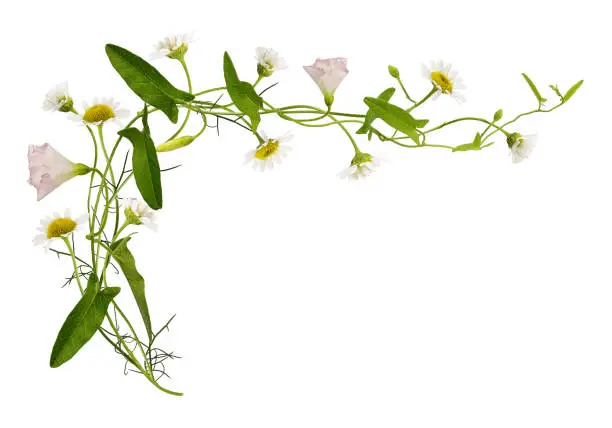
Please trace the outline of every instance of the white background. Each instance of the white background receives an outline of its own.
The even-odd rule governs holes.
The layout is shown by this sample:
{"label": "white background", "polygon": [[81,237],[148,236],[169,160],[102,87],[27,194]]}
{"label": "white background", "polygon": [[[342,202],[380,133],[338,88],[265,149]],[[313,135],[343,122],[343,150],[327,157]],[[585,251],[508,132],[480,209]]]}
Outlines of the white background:
{"label": "white background", "polygon": [[[3,42],[1,119],[2,263],[1,426],[144,426],[308,428],[403,427],[610,427],[612,423],[612,301],[610,265],[610,85],[609,24],[599,2],[515,1],[356,2],[352,1],[143,1],[23,2],[2,5],[0,29]],[[87,180],[78,177],[39,203],[27,183],[27,145],[48,142],[72,160],[91,163],[91,143],[84,129],[40,108],[44,94],[53,85],[67,79],[76,101],[112,95],[133,112],[142,106],[110,66],[102,48],[111,41],[146,57],[156,40],[172,33],[196,30],[199,40],[190,47],[188,57],[196,90],[222,85],[222,53],[229,49],[242,79],[255,80],[254,48],[272,46],[285,56],[291,68],[266,80],[281,84],[266,94],[277,105],[304,103],[322,105],[321,95],[301,67],[320,57],[347,56],[350,73],[336,94],[335,110],[365,112],[362,97],[375,95],[392,84],[386,65],[396,64],[414,97],[426,93],[428,86],[419,73],[421,63],[435,58],[453,62],[469,86],[465,105],[442,98],[425,106],[420,115],[436,123],[465,114],[489,117],[502,106],[508,118],[533,107],[535,100],[519,74],[527,71],[542,89],[555,82],[565,89],[581,78],[586,84],[568,105],[553,113],[517,123],[516,131],[539,134],[539,144],[529,161],[513,166],[503,140],[483,152],[452,153],[437,149],[408,150],[359,137],[361,149],[388,159],[366,182],[348,183],[335,176],[352,158],[351,145],[339,129],[305,129],[267,116],[261,126],[270,134],[294,132],[293,151],[280,168],[262,174],[242,165],[243,154],[256,144],[246,132],[223,124],[220,139],[212,129],[189,148],[161,157],[162,166],[184,165],[164,176],[165,203],[158,233],[143,232],[132,240],[139,268],[145,277],[154,325],[160,327],[171,314],[178,314],[163,344],[183,357],[167,367],[173,379],[164,385],[186,392],[182,399],[164,395],[134,373],[124,377],[122,361],[98,335],[67,365],[51,370],[47,361],[59,327],[78,298],[76,288],[60,288],[71,265],[30,244],[40,217],[67,207],[84,212]],[[478,128],[466,124],[438,134],[430,142],[453,145],[469,142]],[[165,59],[154,64],[177,85],[185,87],[178,63]],[[118,301],[137,319],[126,283]],[[168,134],[161,117],[153,125],[160,141]]]}

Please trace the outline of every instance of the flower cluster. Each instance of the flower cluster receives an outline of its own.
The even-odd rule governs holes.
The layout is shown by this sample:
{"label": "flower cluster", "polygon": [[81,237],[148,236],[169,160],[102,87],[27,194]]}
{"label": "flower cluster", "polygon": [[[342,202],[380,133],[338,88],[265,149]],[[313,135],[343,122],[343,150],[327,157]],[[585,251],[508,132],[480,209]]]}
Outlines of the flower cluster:
{"label": "flower cluster", "polygon": [[[165,363],[175,355],[158,348],[156,339],[170,321],[155,330],[145,293],[145,280],[136,268],[135,257],[128,246],[141,225],[157,230],[156,212],[163,207],[162,174],[158,158],[165,152],[184,149],[194,143],[210,128],[218,129],[221,121],[241,127],[253,144],[243,161],[260,172],[272,170],[290,154],[292,133],[269,137],[260,127],[262,120],[271,115],[297,126],[338,128],[349,140],[351,159],[337,176],[351,180],[364,180],[380,166],[380,159],[359,149],[358,139],[365,135],[369,141],[375,136],[381,143],[410,148],[432,147],[461,152],[482,150],[493,145],[495,136],[505,138],[513,163],[521,162],[531,156],[536,136],[509,130],[523,116],[551,112],[567,102],[581,86],[581,80],[563,94],[555,84],[550,86],[560,101],[551,107],[532,80],[523,74],[538,106],[504,122],[501,108],[489,118],[466,116],[444,121],[434,126],[420,116],[420,107],[445,95],[463,103],[465,87],[456,70],[448,63],[436,61],[422,67],[426,85],[421,97],[411,97],[396,66],[387,67],[395,84],[374,97],[366,96],[361,111],[354,113],[333,110],[338,89],[348,76],[347,58],[318,59],[304,69],[322,93],[321,107],[301,104],[278,107],[263,97],[273,85],[260,91],[257,86],[288,66],[286,62],[274,49],[260,47],[255,50],[254,83],[241,79],[229,54],[225,53],[223,61],[224,84],[200,91],[194,91],[186,57],[194,34],[168,36],[156,44],[150,58],[168,58],[178,61],[185,74],[186,86],[180,90],[146,60],[122,47],[110,44],[105,47],[110,64],[145,106],[133,116],[111,97],[97,98],[78,109],[65,81],[46,93],[43,103],[44,110],[61,114],[86,129],[92,141],[92,160],[90,164],[72,162],[47,143],[28,148],[29,182],[36,190],[36,197],[39,201],[73,178],[83,175],[89,179],[86,204],[78,208],[88,214],[74,217],[69,210],[43,219],[33,242],[72,260],[73,272],[68,282],[77,282],[81,297],[59,331],[50,359],[50,367],[57,367],[74,357],[95,333],[102,335],[133,370],[142,373],[149,382],[165,393],[180,395],[161,386],[159,381],[166,369]],[[139,335],[118,303],[119,287],[108,287],[109,268],[112,264],[123,274],[135,301],[146,336]],[[459,144],[431,142],[435,132],[459,122],[468,122],[476,126],[474,137]],[[178,128],[166,139],[152,133],[148,121],[165,117]],[[140,197],[124,196],[124,185],[135,180]],[[202,120],[197,132],[187,132],[196,116]],[[110,126],[119,135],[113,145],[107,141]],[[122,152],[126,153],[122,170],[117,169],[115,162]],[[117,318],[124,320],[129,331],[121,331]],[[391,103],[398,88],[405,97]],[[65,245],[64,252],[52,247],[57,243]],[[80,230],[84,232],[76,240],[75,233]],[[232,101],[221,102],[223,95]]]}

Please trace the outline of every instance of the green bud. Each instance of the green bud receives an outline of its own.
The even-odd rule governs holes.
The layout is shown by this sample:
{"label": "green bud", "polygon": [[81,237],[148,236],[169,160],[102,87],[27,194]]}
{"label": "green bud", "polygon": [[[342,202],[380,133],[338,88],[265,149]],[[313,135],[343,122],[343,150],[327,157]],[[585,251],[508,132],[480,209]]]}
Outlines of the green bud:
{"label": "green bud", "polygon": [[182,45],[175,49],[170,52],[167,56],[168,57],[173,59],[182,60],[184,59],[184,57],[188,50],[188,45],[184,42]]}
{"label": "green bud", "polygon": [[522,139],[522,135],[519,133],[512,133],[507,136],[507,143],[509,148],[511,149],[515,146],[516,142]]}
{"label": "green bud", "polygon": [[64,103],[59,109],[60,112],[64,112],[65,113],[70,112],[74,109],[73,108],[74,103],[72,98],[70,97],[66,97],[68,98],[63,99]]}
{"label": "green bud", "polygon": [[73,172],[75,176],[81,175],[85,175],[91,172],[92,168],[84,164],[80,163],[75,163]]}
{"label": "green bud", "polygon": [[399,79],[400,75],[399,71],[395,66],[391,65],[389,65],[388,68],[389,73],[393,78],[398,79]]}
{"label": "green bud", "polygon": [[372,161],[372,157],[370,154],[366,153],[359,152],[357,153],[356,153],[351,162],[351,166],[360,165],[364,163],[370,162]]}
{"label": "green bud", "polygon": [[272,75],[275,69],[266,67],[264,65],[260,64],[258,64],[257,67],[257,71],[259,76],[264,77],[268,77]]}
{"label": "green bud", "polygon": [[334,95],[329,93],[326,93],[324,96],[324,100],[327,107],[330,109],[334,101]]}
{"label": "green bud", "polygon": [[494,122],[496,122],[500,120],[503,116],[503,111],[504,110],[500,109],[496,111],[494,115]]}
{"label": "green bud", "polygon": [[156,152],[167,152],[179,149],[188,145],[192,143],[196,138],[192,136],[183,136],[165,142],[156,147]]}

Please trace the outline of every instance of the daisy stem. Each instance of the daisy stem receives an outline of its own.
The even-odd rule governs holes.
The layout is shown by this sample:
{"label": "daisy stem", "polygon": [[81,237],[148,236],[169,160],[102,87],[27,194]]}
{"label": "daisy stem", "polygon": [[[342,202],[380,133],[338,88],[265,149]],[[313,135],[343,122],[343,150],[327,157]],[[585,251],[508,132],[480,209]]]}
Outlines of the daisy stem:
{"label": "daisy stem", "polygon": [[[186,115],[181,125],[177,131],[166,141],[172,140],[178,137],[185,127],[188,122],[192,110],[188,108]],[[192,91],[192,84],[190,74],[185,60],[181,57],[179,61],[185,73],[187,81],[188,87],[188,91],[191,95]]]}
{"label": "daisy stem", "polygon": [[[92,213],[91,199],[94,179],[94,174],[92,171],[88,190],[87,205],[87,209],[89,220],[89,226],[90,234],[94,234],[94,228],[95,224]],[[94,153],[93,170],[97,170],[98,156],[98,148],[96,139],[95,135],[88,125],[87,128],[93,141],[94,149]],[[94,269],[96,265],[94,258],[94,244],[92,240],[91,245],[92,262]]]}
{"label": "daisy stem", "polygon": [[409,113],[415,109],[423,104],[430,98],[438,91],[437,87],[434,85],[432,89],[425,97],[415,104],[406,110]]}
{"label": "daisy stem", "polygon": [[[111,160],[107,152],[105,145],[103,133],[103,129],[102,125],[98,125],[99,139],[102,150],[106,160],[107,164],[111,165]],[[115,200],[115,217],[114,234],[115,234],[119,225],[119,207],[118,202],[119,201]],[[112,165],[109,170],[111,181],[113,188],[116,188],[116,181]],[[106,177],[102,177],[103,181]]]}
{"label": "daisy stem", "polygon": [[63,235],[62,239],[65,243],[67,247],[68,251],[69,255],[70,254],[73,265],[75,278],[76,278],[78,286],[81,292],[82,295],[84,291],[80,278],[80,274],[78,269],[76,257],[72,246],[68,237],[64,236]]}
{"label": "daisy stem", "polygon": [[427,134],[445,127],[452,124],[464,121],[477,121],[482,122],[497,129],[493,132],[502,131],[506,136],[509,133],[502,128],[506,125],[499,126],[488,120],[482,118],[472,117],[463,117],[459,118],[449,121],[445,122],[435,127],[428,130],[423,131],[423,134]]}

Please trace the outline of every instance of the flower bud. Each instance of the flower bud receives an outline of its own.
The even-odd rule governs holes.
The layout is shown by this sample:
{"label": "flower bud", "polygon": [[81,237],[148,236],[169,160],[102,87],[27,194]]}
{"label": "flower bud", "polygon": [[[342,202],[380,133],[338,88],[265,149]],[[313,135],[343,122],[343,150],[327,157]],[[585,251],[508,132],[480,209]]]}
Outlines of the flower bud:
{"label": "flower bud", "polygon": [[179,149],[186,146],[190,144],[195,140],[195,136],[183,136],[168,141],[163,143],[156,147],[156,152],[167,152]]}
{"label": "flower bud", "polygon": [[504,110],[500,109],[496,111],[494,115],[494,122],[496,122],[500,120],[503,116],[503,111]]}
{"label": "flower bud", "polygon": [[400,75],[399,71],[395,66],[391,65],[389,65],[388,68],[389,73],[393,78],[398,79],[399,79]]}

